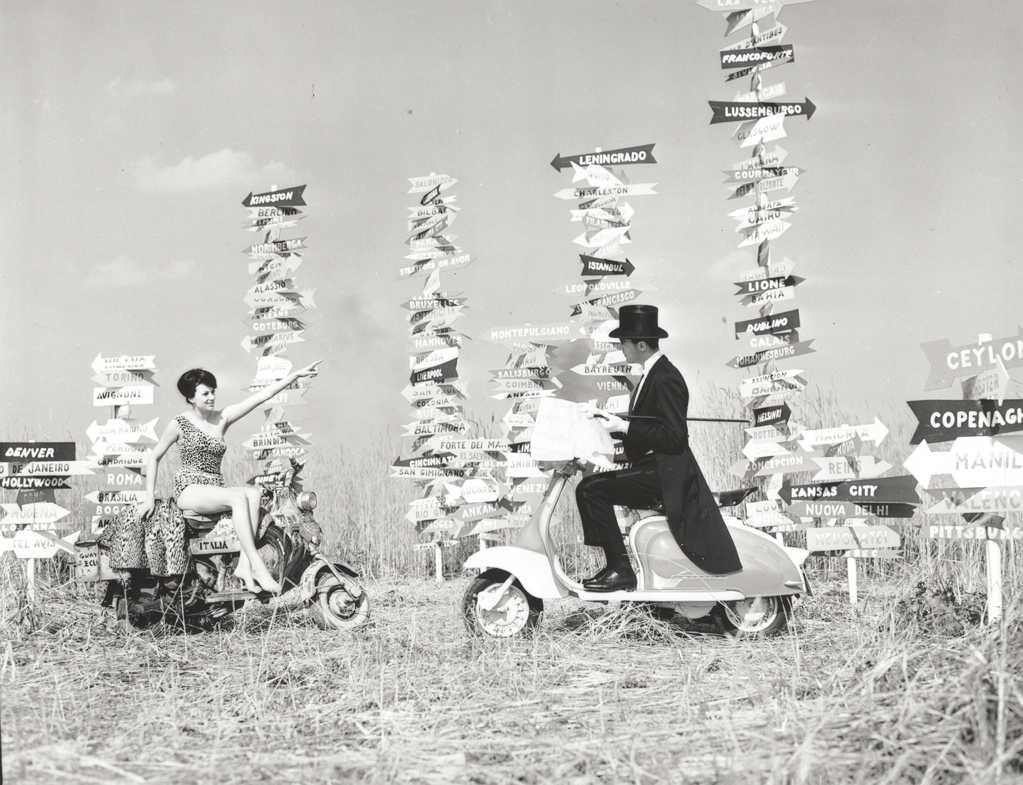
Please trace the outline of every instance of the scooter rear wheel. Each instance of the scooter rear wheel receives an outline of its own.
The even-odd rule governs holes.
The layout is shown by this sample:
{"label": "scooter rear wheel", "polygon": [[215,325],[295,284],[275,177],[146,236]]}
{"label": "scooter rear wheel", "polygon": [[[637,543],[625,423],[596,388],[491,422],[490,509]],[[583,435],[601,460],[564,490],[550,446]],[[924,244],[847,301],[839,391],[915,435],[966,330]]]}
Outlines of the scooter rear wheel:
{"label": "scooter rear wheel", "polygon": [[791,598],[787,596],[764,596],[748,598],[744,600],[717,604],[712,614],[725,633],[743,637],[766,636],[780,633],[786,629],[791,611]]}
{"label": "scooter rear wheel", "polygon": [[506,638],[527,635],[537,627],[543,608],[543,601],[527,592],[517,579],[513,579],[494,605],[494,596],[501,592],[501,588],[511,576],[508,572],[491,568],[475,578],[466,591],[463,598],[463,616],[468,631],[475,636]]}

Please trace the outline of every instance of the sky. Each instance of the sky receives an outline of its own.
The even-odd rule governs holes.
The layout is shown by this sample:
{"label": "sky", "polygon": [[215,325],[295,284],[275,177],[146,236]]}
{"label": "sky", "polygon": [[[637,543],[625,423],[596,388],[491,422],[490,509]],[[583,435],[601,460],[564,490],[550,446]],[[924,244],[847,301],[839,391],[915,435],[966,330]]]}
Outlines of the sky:
{"label": "sky", "polygon": [[[2,358],[8,376],[0,412],[0,438],[82,439],[90,421],[107,413],[91,406],[90,361],[98,354],[156,354],[157,404],[138,416],[168,418],[184,409],[173,383],[185,368],[204,366],[218,375],[221,404],[240,399],[257,360],[245,351],[247,270],[244,195],[270,187],[306,184],[307,219],[288,236],[307,235],[309,248],[296,281],[317,293],[305,340],[287,352],[296,365],[323,358],[323,371],[295,416],[318,444],[363,444],[411,419],[400,391],[409,380],[406,312],[399,304],[418,292],[423,280],[401,279],[410,177],[439,171],[455,177],[460,214],[452,229],[474,264],[441,278],[446,291],[468,296],[469,314],[457,324],[472,338],[458,366],[480,411],[504,410],[487,399],[488,371],[502,366],[507,350],[484,339],[490,327],[561,321],[574,300],[553,290],[578,279],[579,265],[568,203],[552,197],[572,181],[547,163],[554,156],[654,142],[657,165],[633,168],[633,179],[658,183],[656,196],[635,197],[630,256],[642,302],[656,304],[671,338],[662,345],[695,390],[690,414],[698,414],[704,385],[735,386],[742,375],[724,365],[740,349],[730,325],[753,314],[732,295],[737,273],[752,266],[752,251],[738,249],[721,172],[743,156],[726,125],[711,125],[707,99],[731,99],[741,81],[725,84],[717,50],[726,43],[723,17],[684,0],[485,2],[481,0],[352,3],[115,3],[7,3],[0,26],[0,159],[8,186],[0,193]],[[817,0],[782,10],[796,62],[765,72],[765,83],[786,82],[788,99],[810,98],[819,108],[811,120],[788,119],[787,164],[806,169],[792,193],[801,209],[774,252],[795,260],[803,339],[814,338],[817,353],[784,364],[859,406],[921,397],[928,366],[919,343],[948,337],[954,344],[1016,334],[1023,281],[1016,235],[1023,176],[1017,140],[1023,113],[1017,51],[1023,36],[1023,6],[1006,0],[912,2]]]}

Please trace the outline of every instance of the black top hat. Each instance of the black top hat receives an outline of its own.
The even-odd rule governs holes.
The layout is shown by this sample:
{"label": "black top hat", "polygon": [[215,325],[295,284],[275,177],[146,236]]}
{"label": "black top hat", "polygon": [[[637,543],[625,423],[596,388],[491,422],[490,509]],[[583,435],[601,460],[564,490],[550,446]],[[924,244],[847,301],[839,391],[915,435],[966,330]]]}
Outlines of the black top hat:
{"label": "black top hat", "polygon": [[648,305],[624,305],[619,310],[619,326],[608,334],[612,338],[636,340],[646,338],[668,338],[668,333],[658,326],[658,310],[656,306]]}

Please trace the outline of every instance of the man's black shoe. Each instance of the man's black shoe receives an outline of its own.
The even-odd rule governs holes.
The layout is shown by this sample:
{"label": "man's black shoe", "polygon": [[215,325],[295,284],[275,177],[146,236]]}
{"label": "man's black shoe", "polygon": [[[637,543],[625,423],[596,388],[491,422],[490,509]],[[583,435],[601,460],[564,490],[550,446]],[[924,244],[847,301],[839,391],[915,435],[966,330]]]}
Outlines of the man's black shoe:
{"label": "man's black shoe", "polygon": [[592,583],[598,583],[604,580],[607,575],[611,570],[611,566],[605,566],[594,575],[591,577],[583,579],[582,583],[585,587]]}
{"label": "man's black shoe", "polygon": [[588,581],[584,583],[584,588],[590,591],[597,592],[609,592],[635,589],[637,585],[637,579],[635,573],[630,569],[623,569],[619,568],[610,570],[599,581],[595,580]]}

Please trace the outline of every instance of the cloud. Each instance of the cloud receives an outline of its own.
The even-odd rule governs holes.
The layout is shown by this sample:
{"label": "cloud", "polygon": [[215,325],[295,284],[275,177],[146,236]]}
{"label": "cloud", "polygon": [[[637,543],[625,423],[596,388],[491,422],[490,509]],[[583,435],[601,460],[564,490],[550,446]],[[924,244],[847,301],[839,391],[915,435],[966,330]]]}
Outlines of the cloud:
{"label": "cloud", "polygon": [[151,157],[146,157],[131,165],[130,170],[136,186],[140,191],[157,194],[177,194],[231,187],[249,189],[276,184],[283,185],[295,176],[292,170],[277,161],[258,166],[249,154],[226,148],[197,158],[187,157],[176,164],[163,166]]}
{"label": "cloud", "polygon": [[87,280],[90,285],[108,288],[129,288],[194,277],[198,262],[189,258],[174,259],[164,264],[147,265],[131,257],[122,254],[110,260],[95,265],[90,272]]}
{"label": "cloud", "polygon": [[177,87],[175,82],[170,77],[157,80],[144,80],[136,78],[123,78],[119,76],[109,82],[106,86],[107,93],[117,98],[133,98],[143,96],[168,95],[176,92]]}

